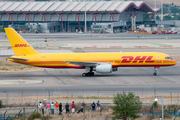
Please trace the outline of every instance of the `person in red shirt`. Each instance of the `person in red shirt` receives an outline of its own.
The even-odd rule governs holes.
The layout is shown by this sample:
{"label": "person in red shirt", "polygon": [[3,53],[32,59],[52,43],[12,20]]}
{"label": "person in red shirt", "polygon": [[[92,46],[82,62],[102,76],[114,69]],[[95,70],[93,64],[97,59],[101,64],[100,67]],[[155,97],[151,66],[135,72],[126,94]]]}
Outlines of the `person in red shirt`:
{"label": "person in red shirt", "polygon": [[75,113],[75,111],[74,100],[71,105],[72,111],[72,113]]}
{"label": "person in red shirt", "polygon": [[60,114],[58,112],[59,105],[56,101],[55,108],[56,114]]}

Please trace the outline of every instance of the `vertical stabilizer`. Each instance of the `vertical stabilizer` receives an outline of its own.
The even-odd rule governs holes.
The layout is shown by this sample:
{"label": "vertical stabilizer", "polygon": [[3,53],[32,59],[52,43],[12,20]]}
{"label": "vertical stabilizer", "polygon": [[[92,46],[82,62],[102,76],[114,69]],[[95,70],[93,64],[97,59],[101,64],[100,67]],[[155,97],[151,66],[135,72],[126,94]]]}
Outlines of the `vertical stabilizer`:
{"label": "vertical stabilizer", "polygon": [[9,40],[13,50],[15,54],[15,56],[24,56],[33,54],[37,54],[39,53],[35,51],[22,37],[12,28],[5,28],[5,31]]}

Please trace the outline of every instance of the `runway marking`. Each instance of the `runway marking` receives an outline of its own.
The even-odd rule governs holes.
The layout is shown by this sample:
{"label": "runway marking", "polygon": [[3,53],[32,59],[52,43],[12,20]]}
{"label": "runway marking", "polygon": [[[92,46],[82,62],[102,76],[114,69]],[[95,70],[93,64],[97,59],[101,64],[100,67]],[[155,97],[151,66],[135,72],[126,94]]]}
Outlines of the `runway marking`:
{"label": "runway marking", "polygon": [[[165,83],[163,82],[158,80],[152,77],[147,75],[139,70],[137,71],[140,72],[140,73],[145,75],[149,77],[150,78],[155,80],[155,82],[150,82],[153,83],[160,82],[161,83]],[[149,84],[148,82],[147,84]]]}

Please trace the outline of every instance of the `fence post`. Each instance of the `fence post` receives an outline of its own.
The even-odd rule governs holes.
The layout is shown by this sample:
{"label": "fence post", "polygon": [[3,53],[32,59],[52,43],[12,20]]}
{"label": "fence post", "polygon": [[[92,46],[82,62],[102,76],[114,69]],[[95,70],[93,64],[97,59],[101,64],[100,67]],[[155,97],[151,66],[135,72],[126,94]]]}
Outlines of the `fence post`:
{"label": "fence post", "polygon": [[177,106],[174,108],[174,116],[176,111]]}
{"label": "fence post", "polygon": [[22,110],[20,110],[18,114],[18,118],[19,117]]}
{"label": "fence post", "polygon": [[106,120],[107,120],[108,116],[108,114],[105,119]]}
{"label": "fence post", "polygon": [[4,114],[4,120],[5,120],[5,115],[7,111],[7,109]]}
{"label": "fence post", "polygon": [[150,110],[150,113],[153,113],[153,104]]}
{"label": "fence post", "polygon": [[86,116],[85,116],[83,120],[87,119],[86,118]]}
{"label": "fence post", "polygon": [[153,113],[151,119],[152,120],[154,116],[154,115]]}
{"label": "fence post", "polygon": [[63,116],[61,120],[63,120],[64,116]]}
{"label": "fence post", "polygon": [[171,101],[171,106],[172,104],[172,93],[170,91]]}
{"label": "fence post", "polygon": [[23,116],[25,116],[25,107],[23,107]]}

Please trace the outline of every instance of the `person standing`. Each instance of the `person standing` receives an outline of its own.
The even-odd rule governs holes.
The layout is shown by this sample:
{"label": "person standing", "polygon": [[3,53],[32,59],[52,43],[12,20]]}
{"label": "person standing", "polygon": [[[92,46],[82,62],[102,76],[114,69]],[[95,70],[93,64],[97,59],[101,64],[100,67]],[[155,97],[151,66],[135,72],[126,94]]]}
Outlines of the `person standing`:
{"label": "person standing", "polygon": [[42,102],[42,115],[44,115],[44,104]]}
{"label": "person standing", "polygon": [[158,100],[157,97],[155,97],[155,101],[157,104]]}
{"label": "person standing", "polygon": [[92,106],[92,111],[95,111],[95,106],[96,106],[94,102],[90,105]]}
{"label": "person standing", "polygon": [[100,103],[98,99],[97,106],[97,111],[100,112]]}
{"label": "person standing", "polygon": [[55,110],[56,112],[54,113],[58,114],[59,103],[58,105],[57,101],[55,105]]}
{"label": "person standing", "polygon": [[54,110],[55,106],[53,102],[52,101],[51,108],[51,114],[54,114]]}
{"label": "person standing", "polygon": [[69,113],[69,104],[67,102],[65,106],[66,112],[66,114]]}
{"label": "person standing", "polygon": [[75,109],[74,100],[71,105],[72,110],[72,114],[75,113]]}
{"label": "person standing", "polygon": [[42,105],[41,100],[38,105],[40,115],[41,113],[42,115]]}
{"label": "person standing", "polygon": [[50,103],[47,103],[46,105],[47,111],[47,115],[51,114],[50,113]]}
{"label": "person standing", "polygon": [[62,113],[62,104],[60,102],[59,107],[59,115],[63,114]]}

